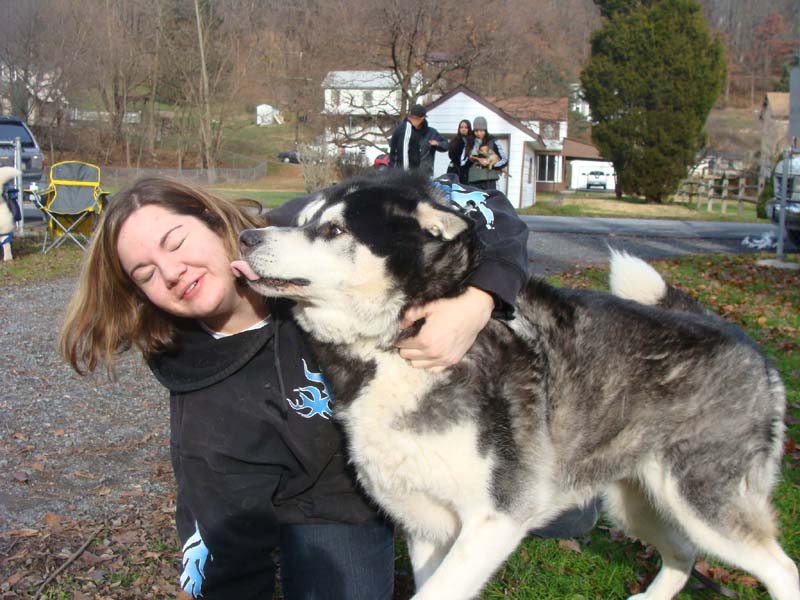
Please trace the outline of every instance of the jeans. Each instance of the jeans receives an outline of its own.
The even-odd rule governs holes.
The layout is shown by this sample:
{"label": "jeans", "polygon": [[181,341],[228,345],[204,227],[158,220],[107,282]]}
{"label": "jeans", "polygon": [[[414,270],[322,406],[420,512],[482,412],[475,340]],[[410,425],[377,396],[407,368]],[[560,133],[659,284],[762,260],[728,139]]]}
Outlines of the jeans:
{"label": "jeans", "polygon": [[280,569],[282,586],[285,600],[391,600],[393,593],[394,571],[394,545],[392,528],[381,522],[371,522],[364,524],[311,524],[285,525],[280,527]]}

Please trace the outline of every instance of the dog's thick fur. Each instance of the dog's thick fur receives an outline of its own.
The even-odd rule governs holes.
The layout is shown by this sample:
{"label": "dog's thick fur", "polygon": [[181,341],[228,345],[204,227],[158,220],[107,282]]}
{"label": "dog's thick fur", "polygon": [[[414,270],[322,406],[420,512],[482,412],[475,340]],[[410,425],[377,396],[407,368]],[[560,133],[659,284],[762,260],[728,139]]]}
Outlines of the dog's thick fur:
{"label": "dog's thick fur", "polygon": [[336,413],[347,431],[352,459],[363,487],[407,532],[419,600],[472,599],[530,529],[542,527],[561,512],[602,494],[606,512],[630,534],[654,545],[662,556],[662,570],[641,598],[669,599],[682,590],[698,552],[710,553],[757,576],[777,600],[800,600],[797,568],[777,543],[770,494],[778,475],[784,432],[785,392],[778,373],[743,333],[672,289],[650,267],[626,256],[615,256],[612,280],[616,293],[629,299],[597,292],[554,288],[532,278],[521,292],[513,321],[490,321],[460,364],[440,374],[412,368],[393,349],[401,313],[406,307],[459,293],[479,257],[472,223],[432,200],[437,193],[421,179],[392,177],[351,181],[318,195],[303,212],[300,227],[248,230],[240,237],[253,287],[268,295],[293,298],[297,322],[314,337],[337,401]]}

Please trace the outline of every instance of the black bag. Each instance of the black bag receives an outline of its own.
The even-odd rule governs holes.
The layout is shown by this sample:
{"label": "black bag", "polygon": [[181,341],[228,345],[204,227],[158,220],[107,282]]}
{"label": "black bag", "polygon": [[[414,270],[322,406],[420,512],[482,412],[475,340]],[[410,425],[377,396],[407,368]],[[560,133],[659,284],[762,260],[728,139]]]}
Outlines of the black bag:
{"label": "black bag", "polygon": [[500,170],[488,169],[475,162],[469,169],[469,183],[474,183],[493,180],[498,180],[500,177]]}

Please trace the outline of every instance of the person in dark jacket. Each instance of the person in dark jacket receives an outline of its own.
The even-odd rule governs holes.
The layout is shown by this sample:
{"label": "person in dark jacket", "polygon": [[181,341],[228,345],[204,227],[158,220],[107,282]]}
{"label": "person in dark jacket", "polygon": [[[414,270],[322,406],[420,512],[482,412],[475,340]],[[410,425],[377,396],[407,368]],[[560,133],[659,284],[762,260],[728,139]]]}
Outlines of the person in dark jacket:
{"label": "person in dark jacket", "polygon": [[[177,486],[177,528],[183,547],[180,584],[185,593],[208,600],[271,599],[275,584],[274,550],[279,549],[283,593],[286,600],[391,600],[393,584],[393,531],[361,494],[347,465],[341,433],[332,416],[336,404],[301,332],[283,302],[268,302],[233,274],[230,264],[238,255],[238,232],[265,224],[265,219],[242,203],[220,198],[195,187],[168,179],[150,178],[117,194],[107,209],[84,259],[79,282],[69,305],[59,341],[61,352],[79,374],[95,370],[100,363],[112,370],[118,354],[136,345],[156,377],[170,392],[170,449]],[[467,191],[453,189],[452,203],[475,209],[486,225],[479,228],[486,245],[485,259],[469,281],[471,288],[461,296],[410,309],[405,315],[406,325],[425,317],[426,322],[416,337],[404,341],[399,352],[415,366],[436,370],[458,362],[491,316],[508,316],[527,273],[527,230],[502,194],[484,194],[478,203]],[[268,216],[273,224],[289,224],[310,200],[309,196],[288,203]]]}
{"label": "person in dark jacket", "polygon": [[420,105],[414,105],[410,110],[405,120],[396,127],[390,139],[389,166],[406,170],[417,169],[428,177],[433,177],[435,152],[448,152],[448,143],[435,128],[429,126],[426,117],[426,109]]}
{"label": "person in dark jacket", "polygon": [[[473,122],[475,141],[470,157],[472,164],[469,173],[469,184],[480,189],[489,190],[496,190],[496,183],[500,176],[500,172],[508,165],[508,159],[504,149],[494,136],[490,135],[487,129],[487,120],[479,115]],[[490,159],[480,153],[483,146],[496,156],[496,159]]]}
{"label": "person in dark jacket", "polygon": [[469,171],[472,163],[470,157],[474,148],[475,138],[470,121],[467,119],[462,119],[459,124],[457,135],[450,139],[448,153],[454,173],[458,175],[459,183],[468,185]]}

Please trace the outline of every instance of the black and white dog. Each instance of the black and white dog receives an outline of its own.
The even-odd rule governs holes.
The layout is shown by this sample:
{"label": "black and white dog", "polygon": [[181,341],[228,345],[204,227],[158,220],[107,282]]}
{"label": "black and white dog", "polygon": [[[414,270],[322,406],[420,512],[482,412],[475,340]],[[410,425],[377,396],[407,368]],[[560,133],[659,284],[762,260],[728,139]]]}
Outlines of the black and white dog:
{"label": "black and white dog", "polygon": [[470,221],[444,205],[441,192],[418,178],[391,177],[353,180],[319,194],[306,208],[297,227],[243,231],[241,270],[263,295],[293,298],[295,319],[313,337],[337,401],[336,414],[347,431],[352,461],[364,488],[407,533],[419,600],[467,599],[474,597],[530,529],[543,527],[557,515],[602,494],[606,512],[630,534],[655,546],[662,556],[662,570],[641,598],[669,600],[683,588],[698,553],[709,553],[758,577],[777,600],[800,600],[797,567],[777,543],[770,494],[778,476],[784,433],[785,391],[777,372],[742,331],[709,314],[667,285],[647,264],[617,255],[611,280],[617,295],[556,288],[532,278],[520,294],[514,320],[489,322],[461,363],[441,374],[411,368],[393,348],[402,311],[408,306],[459,293],[479,254]]}

